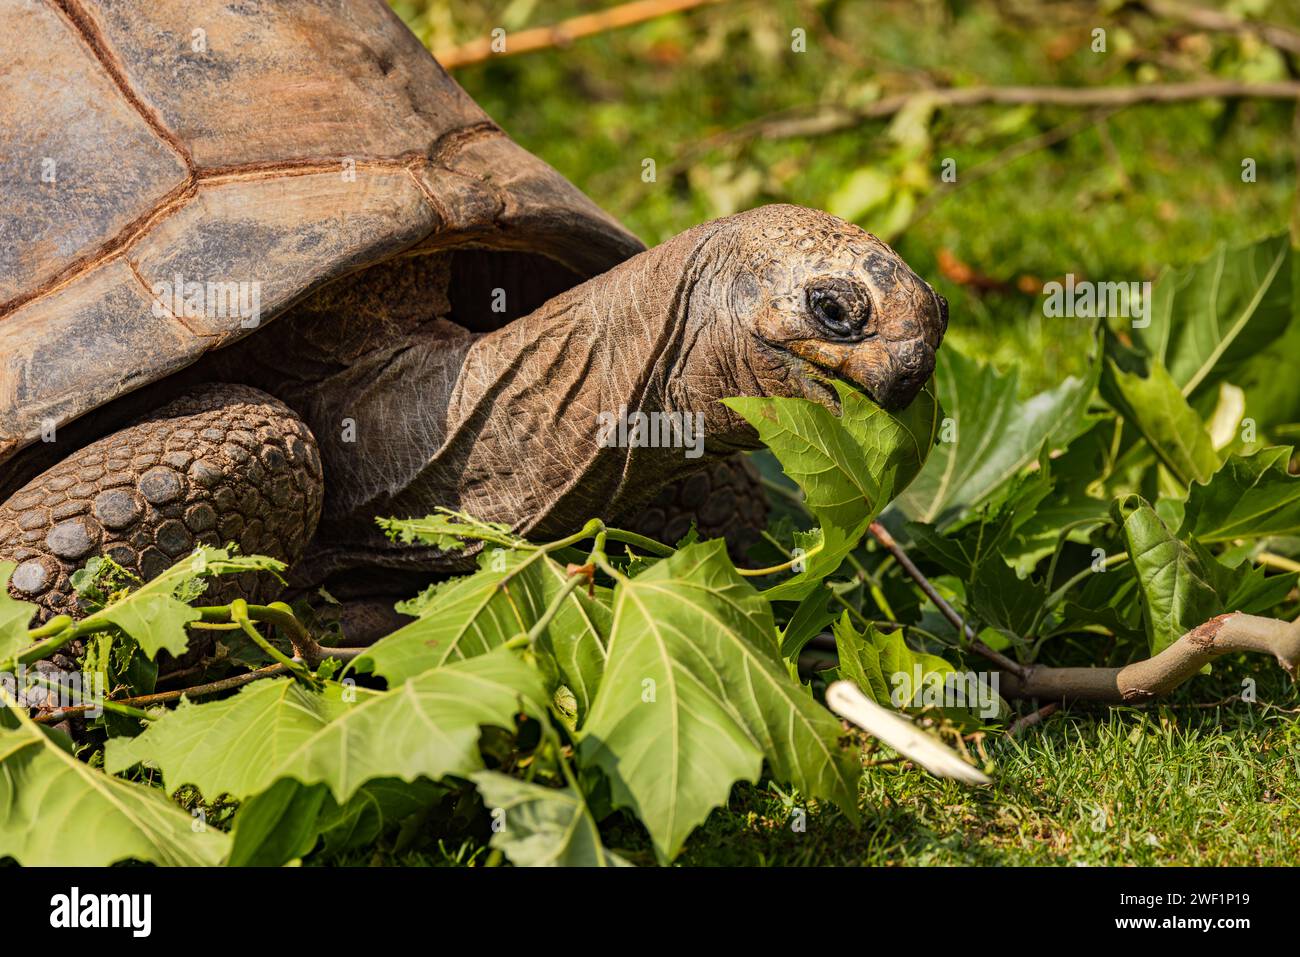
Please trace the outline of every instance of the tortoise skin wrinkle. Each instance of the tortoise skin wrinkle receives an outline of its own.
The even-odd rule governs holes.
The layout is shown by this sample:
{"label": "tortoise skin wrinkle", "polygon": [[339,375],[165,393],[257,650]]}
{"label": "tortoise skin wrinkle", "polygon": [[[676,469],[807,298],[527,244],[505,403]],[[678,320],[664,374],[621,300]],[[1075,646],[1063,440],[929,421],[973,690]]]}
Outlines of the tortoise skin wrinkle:
{"label": "tortoise skin wrinkle", "polygon": [[[649,250],[554,170],[516,145],[453,82],[381,0],[299,0],[283,2],[0,1],[0,148],[7,179],[0,220],[0,559],[18,563],[9,590],[50,614],[78,611],[69,575],[100,552],[147,579],[199,544],[227,544],[285,560],[293,587],[320,586],[358,602],[355,621],[371,620],[376,591],[410,592],[411,578],[466,571],[473,553],[446,554],[387,542],[373,520],[454,506],[542,539],[567,534],[595,515],[672,541],[693,521],[736,544],[765,517],[760,482],[737,452],[758,447],[755,431],[718,401],[736,395],[797,396],[836,406],[830,376],[851,381],[889,409],[908,404],[929,376],[947,323],[946,304],[885,243],[834,216],[793,206],[768,206],[699,226]],[[701,447],[621,447],[601,440],[602,415],[688,416],[702,428]],[[279,586],[267,575],[229,583],[229,596],[268,600]]]}

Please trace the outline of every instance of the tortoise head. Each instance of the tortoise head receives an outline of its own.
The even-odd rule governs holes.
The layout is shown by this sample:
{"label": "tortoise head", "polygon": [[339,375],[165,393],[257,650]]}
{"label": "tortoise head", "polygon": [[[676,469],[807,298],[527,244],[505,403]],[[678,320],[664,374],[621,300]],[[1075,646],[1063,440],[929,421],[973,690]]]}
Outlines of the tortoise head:
{"label": "tortoise head", "polygon": [[772,205],[741,213],[722,222],[720,235],[732,264],[726,311],[748,336],[749,363],[767,394],[796,395],[825,402],[834,395],[825,378],[841,378],[867,393],[879,405],[892,411],[908,406],[934,371],[936,353],[948,325],[947,303],[885,243],[860,228],[826,213],[795,206]]}

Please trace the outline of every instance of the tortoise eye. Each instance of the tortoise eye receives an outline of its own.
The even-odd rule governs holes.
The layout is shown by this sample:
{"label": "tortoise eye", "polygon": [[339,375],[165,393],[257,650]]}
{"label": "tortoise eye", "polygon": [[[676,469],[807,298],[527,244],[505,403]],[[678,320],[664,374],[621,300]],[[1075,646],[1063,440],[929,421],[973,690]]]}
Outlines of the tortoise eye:
{"label": "tortoise eye", "polygon": [[830,335],[837,338],[857,338],[862,335],[870,317],[870,305],[866,298],[858,295],[844,283],[836,282],[812,287],[807,291],[807,304],[809,312],[818,324]]}

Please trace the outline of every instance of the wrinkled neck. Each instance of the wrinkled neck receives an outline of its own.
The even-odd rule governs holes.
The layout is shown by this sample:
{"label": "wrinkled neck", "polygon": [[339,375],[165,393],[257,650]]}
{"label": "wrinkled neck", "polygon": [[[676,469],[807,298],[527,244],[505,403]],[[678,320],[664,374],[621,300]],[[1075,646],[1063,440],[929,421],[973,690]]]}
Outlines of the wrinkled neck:
{"label": "wrinkled neck", "polygon": [[533,313],[500,330],[477,338],[469,347],[447,409],[445,440],[426,473],[433,486],[456,491],[457,506],[486,519],[505,521],[535,535],[563,534],[595,516],[613,519],[638,506],[667,483],[746,443],[747,436],[733,435],[735,419],[716,400],[736,393],[714,338],[719,325],[697,299],[710,283],[701,249],[711,238],[707,230],[693,230],[551,300]]}
{"label": "wrinkled neck", "polygon": [[689,231],[558,297],[501,330],[479,336],[439,319],[352,362],[324,387],[311,388],[301,403],[322,447],[330,488],[313,552],[315,565],[303,571],[312,582],[357,564],[398,566],[416,561],[425,570],[464,571],[474,560],[460,553],[435,554],[387,542],[375,527],[374,516],[423,517],[442,505],[509,525],[539,541],[571,533],[594,516],[617,521],[640,509],[665,485],[737,449],[755,447],[756,435],[717,400],[728,396],[762,394],[725,314],[726,291],[713,272],[726,270],[726,251],[710,246],[711,226]]}

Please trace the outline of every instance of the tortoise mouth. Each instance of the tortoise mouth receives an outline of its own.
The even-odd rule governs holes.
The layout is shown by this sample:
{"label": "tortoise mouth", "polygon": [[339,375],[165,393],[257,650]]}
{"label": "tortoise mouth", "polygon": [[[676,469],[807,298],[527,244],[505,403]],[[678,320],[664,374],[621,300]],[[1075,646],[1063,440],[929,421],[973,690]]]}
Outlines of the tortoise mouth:
{"label": "tortoise mouth", "polygon": [[858,342],[827,341],[818,339],[802,339],[780,344],[779,348],[799,361],[804,378],[813,376],[838,380],[865,394],[878,405],[884,406],[882,386],[888,387],[888,382],[880,382],[881,372],[888,373],[888,357],[881,355],[882,350],[877,336],[871,335]]}
{"label": "tortoise mouth", "polygon": [[830,401],[831,407],[838,408],[840,403],[839,394],[831,384],[831,380],[838,381],[863,394],[873,403],[884,408],[872,385],[858,380],[845,374],[842,369],[832,364],[820,362],[813,358],[787,349],[781,349],[793,362],[795,373],[805,388]]}
{"label": "tortoise mouth", "polygon": [[[900,341],[879,340],[871,337],[849,349],[844,343],[803,340],[790,343],[782,348],[796,360],[803,378],[811,382],[828,379],[841,381],[866,396],[876,405],[889,412],[897,412],[907,407],[919,393],[935,369],[936,351],[919,337]],[[822,390],[835,391],[823,384]]]}
{"label": "tortoise mouth", "polygon": [[810,377],[819,386],[834,395],[838,404],[839,396],[831,386],[825,384],[825,380],[829,379],[838,381],[847,385],[857,392],[863,394],[874,404],[883,408],[889,408],[876,394],[872,387],[842,374],[837,370],[819,365],[815,363],[810,363],[811,368],[817,371]]}

